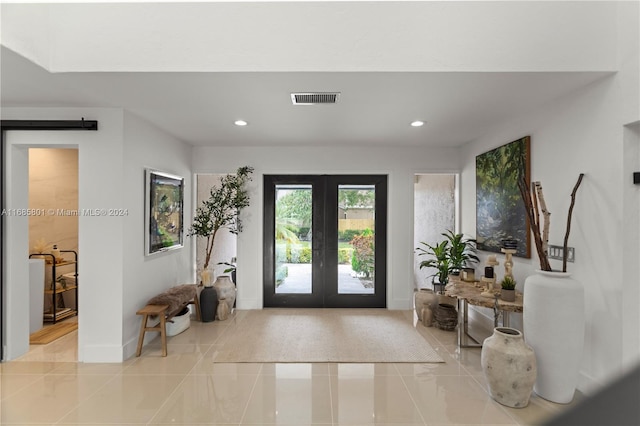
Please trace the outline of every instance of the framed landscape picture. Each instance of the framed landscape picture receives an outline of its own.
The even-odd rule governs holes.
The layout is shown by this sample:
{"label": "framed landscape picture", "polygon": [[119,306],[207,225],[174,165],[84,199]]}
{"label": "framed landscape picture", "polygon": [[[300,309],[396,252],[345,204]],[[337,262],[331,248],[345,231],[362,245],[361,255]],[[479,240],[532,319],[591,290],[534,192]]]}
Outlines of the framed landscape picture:
{"label": "framed landscape picture", "polygon": [[183,212],[184,178],[162,172],[146,169],[145,176],[145,254],[148,255],[183,247]]}
{"label": "framed landscape picture", "polygon": [[517,183],[523,176],[528,186],[530,183],[530,137],[527,136],[477,156],[476,161],[476,231],[477,247],[481,250],[501,253],[502,240],[515,240],[517,244],[516,256],[530,258],[530,236],[528,219]]}

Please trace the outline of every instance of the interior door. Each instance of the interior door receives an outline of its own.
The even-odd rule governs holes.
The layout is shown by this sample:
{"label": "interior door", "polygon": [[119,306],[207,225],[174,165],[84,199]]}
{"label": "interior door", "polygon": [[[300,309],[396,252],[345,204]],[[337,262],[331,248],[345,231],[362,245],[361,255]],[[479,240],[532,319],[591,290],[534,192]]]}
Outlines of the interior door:
{"label": "interior door", "polygon": [[383,175],[264,175],[264,307],[386,307],[386,237],[387,177]]}

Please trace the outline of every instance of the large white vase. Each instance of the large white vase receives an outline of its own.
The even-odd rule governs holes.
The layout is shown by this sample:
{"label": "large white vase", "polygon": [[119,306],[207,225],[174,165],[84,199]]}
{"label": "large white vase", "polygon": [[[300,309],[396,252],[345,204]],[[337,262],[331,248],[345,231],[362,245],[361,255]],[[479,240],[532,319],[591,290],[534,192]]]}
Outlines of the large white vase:
{"label": "large white vase", "polygon": [[570,277],[570,273],[538,271],[525,279],[523,301],[524,305],[523,320],[523,329],[525,340],[534,350],[537,360],[537,377],[533,392],[543,398],[553,402],[566,404],[572,401],[578,381],[584,343],[584,290],[581,283]]}

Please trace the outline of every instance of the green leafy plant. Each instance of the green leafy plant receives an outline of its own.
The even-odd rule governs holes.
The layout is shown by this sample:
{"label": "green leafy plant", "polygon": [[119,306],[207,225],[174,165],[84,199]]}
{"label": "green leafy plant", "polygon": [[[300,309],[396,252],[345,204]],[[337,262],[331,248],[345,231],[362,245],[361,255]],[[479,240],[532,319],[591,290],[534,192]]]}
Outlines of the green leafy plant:
{"label": "green leafy plant", "polygon": [[338,263],[341,264],[348,264],[351,258],[352,258],[353,248],[339,248],[338,251]]}
{"label": "green leafy plant", "polygon": [[460,273],[463,268],[468,267],[480,261],[477,255],[476,243],[475,239],[465,238],[462,233],[455,233],[448,229],[446,232],[442,234],[448,241],[449,269],[449,274],[455,275]]}
{"label": "green leafy plant", "polygon": [[501,285],[502,289],[509,290],[514,290],[516,286],[516,282],[514,278],[510,276],[505,276],[501,282]]}
{"label": "green leafy plant", "polygon": [[346,229],[338,232],[338,240],[341,241],[345,241],[347,242],[352,240],[355,236],[360,235],[363,231],[364,230],[356,229]]}
{"label": "green leafy plant", "polygon": [[288,276],[288,266],[283,264],[277,266],[275,275],[276,281],[276,286],[279,286]]}
{"label": "green leafy plant", "polygon": [[221,265],[225,265],[228,267],[224,269],[223,273],[228,273],[236,271],[236,265],[231,263],[225,262],[219,262],[216,264]]}
{"label": "green leafy plant", "polygon": [[311,247],[306,246],[308,247],[302,247],[299,252],[298,263],[311,263],[311,258],[312,254]]}
{"label": "green leafy plant", "polygon": [[223,176],[218,185],[213,186],[210,190],[210,197],[202,202],[201,206],[197,208],[193,223],[188,232],[188,236],[193,236],[206,238],[206,254],[203,269],[208,268],[216,236],[219,230],[225,228],[236,235],[243,230],[240,215],[241,210],[249,206],[250,199],[246,185],[251,179],[252,167],[246,166],[237,169],[236,173]]}
{"label": "green leafy plant", "polygon": [[447,285],[451,266],[449,254],[449,240],[445,240],[437,244],[432,245],[425,242],[420,242],[425,247],[417,247],[418,256],[431,256],[431,258],[423,261],[419,264],[420,269],[429,267],[430,268],[435,268],[436,272],[428,277],[432,277],[432,283],[436,284],[435,280],[437,279],[439,284],[443,285]]}
{"label": "green leafy plant", "polygon": [[374,258],[375,260],[375,245],[374,247],[375,235],[371,229],[365,229],[361,235],[356,235],[351,241],[351,245],[353,246],[352,261],[352,269],[356,272],[364,274],[366,278],[370,278],[373,274],[375,269]]}

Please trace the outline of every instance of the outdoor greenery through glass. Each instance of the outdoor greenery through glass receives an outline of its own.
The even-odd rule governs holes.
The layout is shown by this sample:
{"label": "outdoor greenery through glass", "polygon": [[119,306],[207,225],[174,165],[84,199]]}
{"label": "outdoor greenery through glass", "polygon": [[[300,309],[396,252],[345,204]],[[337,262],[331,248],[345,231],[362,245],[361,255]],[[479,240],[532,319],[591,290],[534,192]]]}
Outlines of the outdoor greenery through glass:
{"label": "outdoor greenery through glass", "polygon": [[[276,292],[280,286],[284,284],[294,269],[299,270],[302,263],[310,266],[306,269],[308,277],[300,277],[308,288],[305,292],[311,292],[311,275],[312,251],[311,247],[312,231],[312,185],[276,185],[275,222],[275,243],[276,261],[275,270]],[[374,269],[374,224],[375,190],[370,186],[340,186],[338,192],[338,265],[350,266],[349,271],[351,276],[360,281],[362,288],[373,288]]]}

